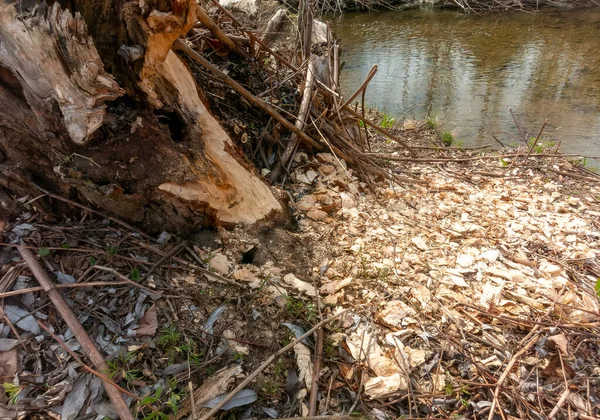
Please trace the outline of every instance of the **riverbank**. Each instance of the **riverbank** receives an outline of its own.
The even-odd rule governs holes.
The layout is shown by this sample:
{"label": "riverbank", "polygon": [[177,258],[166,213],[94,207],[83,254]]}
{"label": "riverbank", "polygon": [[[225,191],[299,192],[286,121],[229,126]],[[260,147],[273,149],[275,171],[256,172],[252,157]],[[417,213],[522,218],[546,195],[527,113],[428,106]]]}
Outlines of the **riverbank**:
{"label": "riverbank", "polygon": [[[584,418],[598,417],[599,359],[600,312],[595,286],[600,273],[600,179],[553,150],[517,149],[490,151],[443,147],[437,134],[423,123],[408,121],[391,129],[393,134],[415,146],[416,157],[398,150],[395,142],[370,131],[371,153],[388,163],[390,171],[406,179],[402,184],[363,180],[341,159],[327,152],[311,157],[302,152],[295,156],[288,188],[297,229],[254,232],[243,229],[208,231],[186,239],[166,233],[150,240],[116,222],[94,216],[47,225],[33,209],[7,227],[5,242],[13,244],[1,247],[4,310],[22,344],[2,351],[5,356],[18,357],[7,373],[21,378],[17,388],[5,388],[11,403],[3,408],[11,413],[89,412],[112,417],[111,408],[96,390],[101,381],[65,353],[64,346],[82,356],[79,344],[63,327],[64,314],[49,304],[14,245],[20,240],[55,277],[75,317],[91,330],[90,336],[108,363],[108,372],[100,372],[142,400],[130,402],[139,418],[149,418],[153,409],[173,418],[201,418],[231,389],[246,379],[243,393],[226,405],[230,412],[258,417],[307,416],[312,388],[316,388],[316,414],[328,416],[360,411],[367,418],[484,418],[498,410],[513,418],[568,417],[569,412]],[[319,322],[346,311],[323,326],[323,338],[299,342],[263,370],[266,360]],[[60,336],[60,340],[46,336],[29,313]]]}
{"label": "riverbank", "polygon": [[[592,156],[600,156],[600,70],[600,58],[594,41],[588,37],[585,28],[600,26],[600,9],[566,11],[548,10],[538,13],[485,13],[475,16],[447,10],[415,10],[396,12],[346,14],[332,21],[332,28],[340,40],[340,60],[345,64],[339,78],[343,94],[348,95],[362,84],[374,64],[379,68],[366,89],[365,103],[396,118],[425,119],[429,116],[436,116],[440,127],[471,148],[494,142],[493,135],[507,145],[520,143],[537,135],[542,124],[547,120],[542,136],[549,142],[560,143],[562,152]],[[588,160],[591,165],[600,167],[600,162]]]}
{"label": "riverbank", "polygon": [[[454,418],[593,418],[598,417],[600,311],[597,291],[600,274],[600,176],[578,164],[579,158],[561,154],[557,147],[535,142],[492,151],[492,144],[468,149],[438,131],[435,121],[400,121],[341,102],[335,73],[317,80],[315,68],[327,56],[328,69],[339,69],[330,36],[311,45],[323,54],[296,65],[297,52],[285,35],[257,52],[247,47],[255,35],[226,13],[212,10],[217,29],[197,28],[176,45],[208,97],[204,98],[238,146],[235,157],[264,181],[287,208],[285,227],[273,220],[252,226],[224,224],[191,230],[155,232],[141,230],[119,216],[51,192],[2,198],[2,208],[21,208],[19,215],[2,224],[0,243],[0,363],[5,391],[0,394],[0,417],[169,419],[329,417],[333,419]],[[173,124],[160,127],[180,141],[181,135]],[[136,119],[128,132],[140,131],[146,121]],[[113,406],[104,390],[113,390],[111,401],[122,399],[122,407]],[[118,185],[106,193],[119,199]],[[235,35],[238,47],[224,47]],[[173,222],[156,215],[165,227]]]}
{"label": "riverbank", "polygon": [[[346,11],[351,11],[398,10],[425,7],[456,9],[462,10],[467,13],[476,13],[486,11],[508,12],[513,11],[536,11],[549,8],[554,9],[570,9],[586,7],[598,7],[597,3],[591,0],[543,0],[539,1],[527,0],[519,0],[510,2],[506,2],[497,0],[334,0],[323,0],[316,2],[316,9],[328,13],[342,13]],[[294,7],[292,1],[290,4]]]}

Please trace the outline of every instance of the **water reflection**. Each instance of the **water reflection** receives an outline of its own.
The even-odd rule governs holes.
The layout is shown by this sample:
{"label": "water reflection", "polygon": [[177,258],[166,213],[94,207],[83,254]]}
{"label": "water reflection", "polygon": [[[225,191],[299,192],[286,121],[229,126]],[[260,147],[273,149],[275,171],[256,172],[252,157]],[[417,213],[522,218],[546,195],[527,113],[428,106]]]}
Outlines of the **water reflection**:
{"label": "water reflection", "polygon": [[423,119],[428,110],[439,117],[445,128],[467,144],[479,144],[491,142],[491,133],[508,142],[516,142],[518,133],[508,108],[515,112],[523,129],[535,136],[544,119],[550,114],[546,135],[562,142],[562,151],[600,156],[600,9],[577,10],[533,14],[487,14],[480,16],[467,16],[449,10],[419,10],[345,15],[334,22],[334,28],[342,44],[342,60],[345,64],[341,77],[342,88],[346,94],[353,92],[362,82],[373,64],[378,64],[380,70],[368,87],[366,104],[391,114]]}

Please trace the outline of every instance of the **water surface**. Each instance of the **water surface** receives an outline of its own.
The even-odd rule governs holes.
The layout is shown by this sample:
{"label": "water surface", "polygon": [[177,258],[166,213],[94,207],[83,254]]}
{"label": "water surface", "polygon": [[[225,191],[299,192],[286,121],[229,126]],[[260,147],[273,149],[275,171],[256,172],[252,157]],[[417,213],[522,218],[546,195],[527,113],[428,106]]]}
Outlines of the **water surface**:
{"label": "water surface", "polygon": [[343,69],[340,76],[343,93],[347,96],[360,86],[373,64],[378,64],[379,71],[369,85],[366,96],[367,105],[396,116],[422,119],[429,113],[438,116],[442,130],[450,131],[466,145],[493,143],[492,133],[506,143],[518,142],[519,133],[508,109],[513,110],[524,133],[535,137],[545,118],[550,117],[544,136],[560,141],[562,151],[600,156],[600,8],[585,10],[467,16],[455,11],[425,9],[391,12],[346,14],[335,21],[333,26],[337,36],[341,40]]}

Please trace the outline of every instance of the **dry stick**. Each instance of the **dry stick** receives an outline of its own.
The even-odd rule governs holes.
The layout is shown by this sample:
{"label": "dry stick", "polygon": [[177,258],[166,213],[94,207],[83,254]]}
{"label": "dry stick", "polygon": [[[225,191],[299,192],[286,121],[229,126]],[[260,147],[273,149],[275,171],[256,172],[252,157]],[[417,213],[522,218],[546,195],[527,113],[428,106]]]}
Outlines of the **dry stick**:
{"label": "dry stick", "polygon": [[525,159],[525,161],[527,161],[538,142],[539,139],[548,121],[548,118],[546,118],[540,129],[540,130],[535,140],[529,149]]}
{"label": "dry stick", "polygon": [[492,138],[498,143],[499,143],[502,148],[506,148],[506,146],[494,135],[492,135]]}
{"label": "dry stick", "polygon": [[313,375],[310,395],[309,400],[309,416],[315,416],[317,411],[317,399],[319,387],[318,383],[320,374],[323,349],[324,333],[322,328],[317,331],[317,336],[315,360],[313,371]]}
{"label": "dry stick", "polygon": [[199,420],[207,420],[216,415],[223,406],[234,397],[237,393],[243,389],[257,376],[276,360],[277,358],[291,349],[297,344],[331,321],[337,318],[346,312],[346,309],[318,323],[307,332],[273,354],[257,368],[244,380],[207,413]]}
{"label": "dry stick", "polygon": [[[298,115],[295,126],[300,131],[305,130],[307,114],[311,104],[314,78],[314,62],[310,59],[307,70],[305,87]],[[286,166],[298,144],[299,140],[296,134],[293,132],[284,150],[279,163],[273,170],[270,176],[271,181],[273,182],[279,178],[282,168]]]}
{"label": "dry stick", "polygon": [[[467,162],[480,159],[489,159],[512,158],[519,157],[519,153],[513,153],[498,155],[488,155],[474,156],[466,158],[406,158],[377,153],[367,153],[366,156],[374,157],[392,161],[417,162]],[[541,158],[560,157],[583,157],[580,155],[556,155],[536,154],[529,157]],[[594,156],[593,158],[598,158]]]}
{"label": "dry stick", "polygon": [[546,168],[546,170],[556,173],[560,175],[566,176],[578,179],[581,179],[592,182],[598,182],[597,178],[586,177],[586,176],[571,172],[568,172],[556,170],[552,168]]}
{"label": "dry stick", "polygon": [[[226,75],[202,56],[180,40],[177,40],[172,47],[176,50],[182,50],[191,58],[206,68],[219,80],[225,83],[232,88],[249,102],[263,110],[280,123],[288,130],[295,134],[306,144],[320,151],[323,150],[323,146],[300,130],[277,112],[273,107],[256,97],[230,77]],[[353,164],[354,160],[344,152],[337,150],[336,152],[349,163]]]}
{"label": "dry stick", "polygon": [[358,120],[362,120],[365,125],[368,125],[377,131],[381,133],[395,141],[401,145],[410,152],[410,154],[414,156],[414,153],[411,147],[405,142],[403,140],[392,134],[389,131],[382,128],[368,119],[364,117],[347,106],[348,107],[343,108],[348,111],[352,116]]}
{"label": "dry stick", "polygon": [[188,388],[191,402],[191,406],[192,414],[191,420],[198,420],[198,415],[195,402],[194,399],[194,392],[193,385],[191,381],[189,381],[188,384]]}
{"label": "dry stick", "polygon": [[311,48],[312,44],[313,11],[312,10],[313,4],[311,0],[300,0],[300,4],[299,19],[301,23],[299,36],[301,45],[302,57],[303,61],[310,59]]}
{"label": "dry stick", "polygon": [[334,40],[333,51],[334,52],[333,59],[334,63],[333,68],[333,89],[336,90],[339,88],[339,46]]}
{"label": "dry stick", "polygon": [[[362,120],[363,122],[366,117],[365,112],[365,106],[366,88],[362,91],[361,100],[361,108]],[[372,152],[368,128],[364,122],[363,123],[363,129],[364,127],[366,141],[369,152]],[[357,122],[359,128],[360,130],[360,123]]]}
{"label": "dry stick", "polygon": [[236,44],[230,39],[210,17],[202,6],[197,6],[197,16],[199,20],[205,27],[209,29],[212,34],[220,41],[231,51],[239,53],[240,51]]}
{"label": "dry stick", "polygon": [[537,340],[537,333],[540,328],[537,324],[531,331],[528,335],[529,339],[527,343],[512,357],[503,373],[496,384],[496,388],[493,395],[494,397],[489,413],[488,420],[492,420],[494,416],[496,407],[499,397],[501,387],[503,383],[506,379],[510,373],[514,365],[519,359],[522,355],[528,352]]}
{"label": "dry stick", "polygon": [[[31,251],[27,249],[19,247],[18,250],[40,285],[44,290],[66,323],[81,346],[87,356],[92,362],[97,370],[103,371],[107,371],[107,366],[102,356],[76,317],[73,313],[62,295],[55,286]],[[122,396],[117,389],[111,386],[106,386],[105,388],[108,395],[115,408],[123,420],[132,420],[134,419],[128,406]]]}
{"label": "dry stick", "polygon": [[526,137],[521,129],[521,128],[512,110],[512,109],[509,108],[509,110],[513,119],[524,142],[527,144],[527,140]]}
{"label": "dry stick", "polygon": [[367,76],[365,80],[357,90],[353,93],[349,99],[345,101],[341,107],[342,109],[346,107],[351,104],[353,100],[365,90],[369,83],[378,71],[378,65],[376,64],[374,65],[373,65]]}
{"label": "dry stick", "polygon": [[153,290],[142,285],[128,278],[116,270],[112,268],[98,265],[93,265],[94,268],[99,270],[109,272],[119,278],[124,282],[133,286],[137,287],[150,293],[155,295],[160,293],[159,291]]}
{"label": "dry stick", "polygon": [[[103,286],[107,286],[129,284],[131,281],[124,281],[102,282],[97,282],[79,283],[59,284],[54,286],[57,288],[65,289],[72,288],[90,287]],[[4,298],[6,297],[44,290],[42,287],[33,287],[31,288],[23,289],[0,293],[0,298]]]}

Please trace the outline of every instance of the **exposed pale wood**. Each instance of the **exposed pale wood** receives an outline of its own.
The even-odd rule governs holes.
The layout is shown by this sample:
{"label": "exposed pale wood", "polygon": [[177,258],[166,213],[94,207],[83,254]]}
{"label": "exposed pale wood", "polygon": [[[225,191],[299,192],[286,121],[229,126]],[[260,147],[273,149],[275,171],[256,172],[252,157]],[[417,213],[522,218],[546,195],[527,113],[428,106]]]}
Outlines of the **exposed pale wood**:
{"label": "exposed pale wood", "polygon": [[273,354],[249,375],[235,388],[230,392],[207,413],[199,420],[208,420],[217,414],[222,407],[229,401],[240,391],[246,387],[257,376],[282,355],[292,349],[295,345],[311,335],[317,330],[347,312],[344,310],[318,323],[303,335],[290,342],[290,343]]}
{"label": "exposed pale wood", "polygon": [[[58,1],[50,7],[41,4],[30,18],[17,18],[17,12],[13,4],[0,2],[0,65],[18,76],[24,97],[33,111],[41,131],[53,131],[62,127],[57,127],[57,123],[66,129],[72,141],[78,144],[84,144],[95,131],[102,125],[105,114],[105,101],[113,100],[125,93],[110,75],[105,72],[103,64],[87,32],[87,28],[80,15],[73,17],[68,10],[62,10]],[[53,107],[54,103],[59,107],[60,116]]]}
{"label": "exposed pale wood", "polygon": [[[233,150],[233,145],[227,134],[206,108],[198,96],[196,84],[184,63],[174,52],[170,52],[165,61],[156,70],[161,84],[150,88],[159,93],[165,92],[160,90],[165,80],[170,83],[172,91],[170,96],[160,96],[161,102],[170,102],[170,105],[179,110],[189,128],[189,134],[204,139],[204,159],[210,161],[214,176],[198,173],[189,174],[191,179],[184,183],[166,181],[158,186],[158,190],[186,204],[200,208],[207,207],[214,213],[217,220],[226,223],[239,223],[252,224],[281,213],[281,205],[274,197],[267,185],[254,174],[246,169],[227,150]],[[181,45],[182,41],[176,41],[176,45]]]}
{"label": "exposed pale wood", "polygon": [[[179,0],[170,4],[171,11],[144,9],[136,2],[105,0],[98,4],[74,0],[72,6],[77,12],[73,18],[69,11],[61,11],[58,1],[50,8],[38,4],[35,14],[28,10],[20,19],[15,4],[0,3],[0,149],[5,151],[0,167],[0,184],[16,195],[38,194],[29,180],[37,179],[57,196],[74,198],[68,202],[89,202],[84,208],[101,208],[115,220],[122,220],[129,225],[137,223],[150,233],[165,230],[176,232],[193,231],[206,224],[273,223],[284,218],[281,206],[269,188],[239,155],[234,144],[200,99],[199,89],[188,67],[171,49],[173,42],[190,30],[197,21],[195,0]],[[102,138],[96,129],[103,124],[106,112],[103,101],[115,99],[125,91],[104,71],[103,60],[127,87],[127,94],[144,106],[129,108],[133,116],[123,118],[115,113],[109,117],[123,120],[115,138]],[[135,60],[127,64],[117,51],[122,46],[136,46]],[[36,201],[35,207],[50,211],[57,202],[44,197]],[[89,37],[81,15],[93,20]],[[99,54],[92,41],[97,41],[103,52]],[[110,37],[113,30],[118,32],[118,37]]]}
{"label": "exposed pale wood", "polygon": [[[311,102],[315,77],[314,61],[310,60],[307,69],[305,81],[306,80],[301,103],[295,127],[303,133],[306,123],[306,121]],[[288,162],[292,156],[298,145],[299,140],[298,135],[294,132],[291,136],[277,165],[270,174],[270,178],[272,182],[276,181],[279,177],[283,168],[287,167]]]}
{"label": "exposed pale wood", "polygon": [[261,45],[268,46],[276,39],[280,32],[284,22],[287,15],[287,10],[282,8],[277,11],[271,18],[268,23],[264,33],[261,39]]}
{"label": "exposed pale wood", "polygon": [[[65,300],[31,251],[23,247],[19,247],[18,250],[40,285],[44,290],[81,346],[83,351],[93,364],[96,369],[101,372],[107,371],[108,367],[102,356],[74,314]],[[111,401],[117,410],[122,420],[133,420],[133,416],[128,406],[122,396],[116,388],[105,382],[105,390]]]}
{"label": "exposed pale wood", "polygon": [[254,105],[262,109],[279,122],[287,129],[295,133],[308,145],[318,150],[323,150],[322,146],[317,142],[298,129],[286,119],[279,114],[274,108],[263,101],[259,99],[213,65],[201,55],[188,46],[183,41],[179,40],[175,43],[174,48],[183,51],[194,60],[210,71],[214,76],[234,89],[238,93]]}

